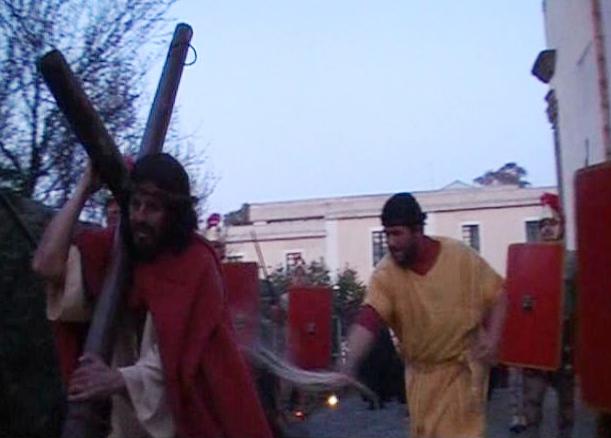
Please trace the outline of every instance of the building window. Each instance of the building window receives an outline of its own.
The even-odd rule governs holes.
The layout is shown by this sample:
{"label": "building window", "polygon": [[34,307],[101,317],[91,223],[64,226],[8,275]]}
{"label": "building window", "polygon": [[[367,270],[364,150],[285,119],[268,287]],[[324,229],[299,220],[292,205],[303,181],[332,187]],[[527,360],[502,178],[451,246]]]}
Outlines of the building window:
{"label": "building window", "polygon": [[373,231],[371,236],[372,240],[372,254],[373,266],[377,265],[377,264],[383,257],[387,251],[387,239],[384,231]]}
{"label": "building window", "polygon": [[479,225],[475,224],[468,224],[466,225],[462,225],[462,238],[463,242],[478,252],[480,251],[480,240]]}
{"label": "building window", "polygon": [[242,254],[232,254],[227,256],[227,262],[230,263],[238,263],[243,261],[244,259],[244,255]]}
{"label": "building window", "polygon": [[288,271],[289,271],[293,270],[296,266],[300,264],[303,266],[304,262],[302,258],[302,253],[299,251],[294,251],[292,252],[287,252],[285,255],[285,264]]}
{"label": "building window", "polygon": [[525,222],[526,240],[526,242],[536,242],[540,240],[539,233],[539,220],[529,220]]}

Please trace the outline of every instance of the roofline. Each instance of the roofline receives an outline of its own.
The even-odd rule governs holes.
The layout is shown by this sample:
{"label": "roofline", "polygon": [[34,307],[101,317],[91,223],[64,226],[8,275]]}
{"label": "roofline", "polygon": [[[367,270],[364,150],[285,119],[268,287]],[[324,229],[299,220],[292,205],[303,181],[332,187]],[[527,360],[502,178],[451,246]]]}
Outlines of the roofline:
{"label": "roofline", "polygon": [[[326,197],[304,198],[288,200],[255,202],[246,202],[250,208],[255,207],[275,205],[284,205],[330,201],[342,199],[348,199],[384,198],[388,198],[394,194],[400,192],[392,192],[388,193],[371,194],[357,195],[342,195]],[[443,189],[413,191],[409,192],[416,197],[419,195],[442,193],[447,193],[457,191],[463,192],[483,190],[497,190],[495,191],[510,190],[537,191],[546,190],[555,191],[558,189],[556,185],[542,186],[535,186],[521,187],[510,185],[500,185],[498,186],[472,186],[471,188],[451,189],[441,188]]]}

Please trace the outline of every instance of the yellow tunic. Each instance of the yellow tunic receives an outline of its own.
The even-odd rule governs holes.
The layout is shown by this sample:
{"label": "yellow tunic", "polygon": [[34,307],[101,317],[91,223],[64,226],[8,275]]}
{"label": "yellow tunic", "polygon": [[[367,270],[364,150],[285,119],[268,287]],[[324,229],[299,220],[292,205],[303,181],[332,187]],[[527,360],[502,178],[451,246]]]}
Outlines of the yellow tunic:
{"label": "yellow tunic", "polygon": [[422,438],[472,438],[484,436],[485,422],[485,399],[487,387],[487,368],[470,357],[470,348],[481,327],[482,320],[502,292],[502,279],[474,250],[455,240],[435,237],[441,244],[440,253],[433,267],[424,275],[399,267],[388,254],[380,261],[372,275],[365,300],[366,304],[372,305],[393,330],[401,342],[403,355],[409,367],[406,382],[406,388],[410,413],[410,436]]}

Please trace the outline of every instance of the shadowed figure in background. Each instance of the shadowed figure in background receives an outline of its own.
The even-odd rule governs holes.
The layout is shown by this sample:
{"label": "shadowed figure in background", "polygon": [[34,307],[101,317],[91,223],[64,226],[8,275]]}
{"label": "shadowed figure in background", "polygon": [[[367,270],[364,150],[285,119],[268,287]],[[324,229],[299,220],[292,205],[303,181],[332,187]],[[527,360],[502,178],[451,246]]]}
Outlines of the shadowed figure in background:
{"label": "shadowed figure in background", "polygon": [[[391,337],[390,331],[387,327],[383,327],[379,331],[372,348],[359,365],[357,375],[358,379],[378,395],[379,399],[379,407],[383,410],[385,402],[389,402],[396,398],[400,403],[405,403],[405,390],[404,367],[403,363],[396,350]],[[374,409],[375,405],[374,400],[369,400],[369,409]]]}

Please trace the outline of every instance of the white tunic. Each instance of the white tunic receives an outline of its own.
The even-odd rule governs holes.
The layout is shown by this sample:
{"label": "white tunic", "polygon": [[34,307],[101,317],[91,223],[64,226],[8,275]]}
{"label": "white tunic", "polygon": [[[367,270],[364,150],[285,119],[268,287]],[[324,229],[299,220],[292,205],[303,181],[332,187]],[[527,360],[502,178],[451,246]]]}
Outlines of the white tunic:
{"label": "white tunic", "polygon": [[[175,426],[167,401],[164,385],[163,371],[151,314],[147,313],[141,344],[138,348],[134,322],[128,318],[121,319],[113,352],[112,367],[118,369],[125,381],[128,396],[117,395],[112,397],[112,428],[109,438],[169,438],[175,436]],[[47,288],[47,319],[71,322],[87,322],[91,316],[91,305],[86,299],[82,274],[81,258],[78,248],[71,246],[68,257],[64,285],[49,284]]]}

